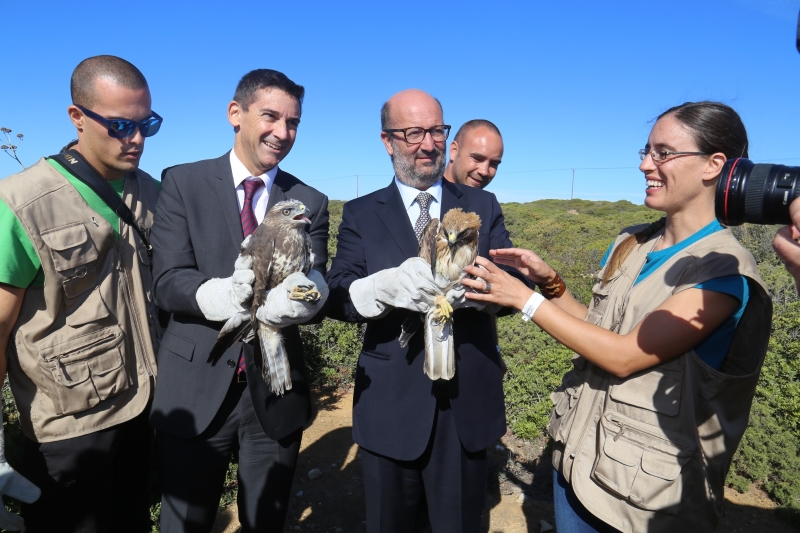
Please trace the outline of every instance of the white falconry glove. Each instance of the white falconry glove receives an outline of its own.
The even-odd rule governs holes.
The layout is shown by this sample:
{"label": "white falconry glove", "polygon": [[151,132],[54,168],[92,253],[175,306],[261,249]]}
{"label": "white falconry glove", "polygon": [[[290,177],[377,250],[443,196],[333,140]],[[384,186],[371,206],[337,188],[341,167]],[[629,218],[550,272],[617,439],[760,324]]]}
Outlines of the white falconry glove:
{"label": "white falconry glove", "polygon": [[435,283],[431,270],[431,266],[423,258],[415,257],[406,260],[397,267],[385,269],[355,281],[351,285],[349,291],[353,304],[358,312],[366,318],[378,318],[388,313],[393,308],[401,308],[426,314],[434,304],[435,297],[443,293],[442,289]]}
{"label": "white falconry glove", "polygon": [[[4,432],[0,422],[0,495],[5,495],[16,499],[26,503],[32,503],[40,497],[41,491],[38,487],[13,469],[6,461],[4,451]],[[17,531],[24,530],[24,521],[22,517],[16,514],[11,513],[2,505],[0,505],[0,528],[11,531]]]}
{"label": "white falconry glove", "polygon": [[[263,323],[279,328],[305,323],[312,319],[324,305],[329,295],[329,288],[322,275],[317,270],[312,270],[307,276],[300,272],[293,273],[287,277],[276,287],[268,291],[265,303],[256,312],[256,318]],[[320,299],[314,303],[303,300],[293,299],[289,297],[297,286],[309,292],[315,290],[320,293]]]}
{"label": "white falconry glove", "polygon": [[[255,276],[252,270],[252,256],[244,257],[240,254],[234,265],[234,272],[232,276],[227,278],[212,278],[201,285],[197,290],[196,299],[203,314],[207,320],[216,321],[226,321],[233,316],[246,311],[252,299]],[[242,243],[241,249],[245,248],[252,236],[248,236]]]}

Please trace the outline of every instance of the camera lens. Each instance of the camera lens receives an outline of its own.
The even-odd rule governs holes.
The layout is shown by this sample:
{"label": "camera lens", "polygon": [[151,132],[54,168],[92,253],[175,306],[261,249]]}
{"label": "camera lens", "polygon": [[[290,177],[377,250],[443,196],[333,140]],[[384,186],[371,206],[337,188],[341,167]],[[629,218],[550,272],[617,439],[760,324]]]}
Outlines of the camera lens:
{"label": "camera lens", "polygon": [[757,224],[776,224],[787,225],[791,223],[789,212],[789,204],[800,195],[800,167],[793,167],[771,164],[755,164],[747,158],[729,159],[724,165],[717,184],[715,199],[715,210],[717,219],[725,225],[734,226],[747,222]]}

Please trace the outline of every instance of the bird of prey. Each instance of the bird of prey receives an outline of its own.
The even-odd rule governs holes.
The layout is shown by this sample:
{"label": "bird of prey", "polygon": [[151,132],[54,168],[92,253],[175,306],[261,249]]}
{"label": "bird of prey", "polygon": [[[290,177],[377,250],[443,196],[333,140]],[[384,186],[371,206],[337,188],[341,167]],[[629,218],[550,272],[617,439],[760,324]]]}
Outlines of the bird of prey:
{"label": "bird of prey", "polygon": [[[262,376],[275,394],[283,395],[285,391],[292,388],[289,363],[279,328],[263,323],[256,318],[256,312],[266,301],[268,291],[276,287],[290,274],[301,272],[306,275],[311,271],[314,260],[310,237],[304,227],[311,222],[307,217],[308,210],[301,202],[291,199],[276,203],[266,214],[262,222],[249,239],[244,242],[241,255],[252,257],[252,267],[255,277],[253,290],[254,294],[250,309],[232,317],[224,325],[209,356],[209,362],[216,363],[224,351],[237,342],[255,333],[259,340],[262,356],[261,366]],[[320,292],[310,286],[298,285],[289,295],[290,300],[300,300],[316,304],[321,298]]]}
{"label": "bird of prey", "polygon": [[[432,379],[451,379],[455,373],[454,346],[452,338],[453,309],[444,295],[462,281],[465,267],[473,264],[477,255],[479,231],[482,219],[475,213],[465,212],[460,208],[455,208],[448,211],[441,220],[432,219],[426,227],[420,240],[418,255],[431,265],[432,274],[438,285],[442,290],[442,294],[435,297],[434,305],[424,318],[425,330],[425,355],[424,372]],[[399,341],[402,347],[406,345],[419,327],[420,323],[412,314],[403,324]]]}

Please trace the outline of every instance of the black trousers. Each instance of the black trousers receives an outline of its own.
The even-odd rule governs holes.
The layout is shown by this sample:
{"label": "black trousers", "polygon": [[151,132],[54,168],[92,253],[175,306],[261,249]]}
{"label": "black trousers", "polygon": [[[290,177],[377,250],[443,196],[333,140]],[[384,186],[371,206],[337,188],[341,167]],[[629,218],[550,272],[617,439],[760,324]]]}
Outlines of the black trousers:
{"label": "black trousers", "polygon": [[[368,533],[408,533],[431,530],[435,533],[457,533],[478,532],[487,489],[487,466],[486,451],[471,453],[464,449],[457,434],[454,416],[448,402],[444,400],[439,402],[431,438],[422,457],[412,461],[402,461],[383,456],[362,448],[362,462],[366,500]],[[425,504],[429,521],[426,525]]]}
{"label": "black trousers", "polygon": [[162,501],[160,526],[162,533],[208,533],[213,525],[232,453],[238,455],[238,511],[243,533],[283,532],[291,486],[301,442],[302,429],[279,441],[272,440],[265,434],[256,417],[247,384],[237,382],[235,376],[224,401],[208,428],[194,439],[182,439],[160,431],[155,433],[162,478]]}
{"label": "black trousers", "polygon": [[149,486],[153,440],[147,410],[133,419],[113,427],[83,436],[41,444],[26,438],[23,444],[22,463],[17,470],[42,490],[41,498],[31,504],[20,504],[27,533],[129,533],[147,533],[151,531],[149,509]]}

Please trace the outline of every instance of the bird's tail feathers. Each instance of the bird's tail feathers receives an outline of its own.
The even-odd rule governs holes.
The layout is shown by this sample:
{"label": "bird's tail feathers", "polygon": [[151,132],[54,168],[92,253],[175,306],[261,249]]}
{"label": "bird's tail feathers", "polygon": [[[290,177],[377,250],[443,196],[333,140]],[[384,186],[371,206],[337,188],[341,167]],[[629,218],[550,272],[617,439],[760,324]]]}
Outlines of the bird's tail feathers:
{"label": "bird's tail feathers", "polygon": [[285,349],[280,329],[258,321],[258,337],[261,344],[262,360],[262,377],[269,386],[273,393],[282,396],[286,390],[290,390],[292,386],[289,361]]}
{"label": "bird's tail feathers", "polygon": [[447,381],[455,375],[455,361],[453,331],[453,319],[449,318],[440,324],[429,312],[425,320],[425,348],[424,373],[432,380],[442,379]]}
{"label": "bird's tail feathers", "polygon": [[423,317],[416,313],[410,313],[401,325],[401,331],[398,340],[400,347],[405,348],[419,329],[422,323]]}
{"label": "bird's tail feathers", "polygon": [[212,363],[212,365],[216,364],[226,350],[245,337],[252,329],[250,311],[244,311],[234,315],[226,321],[221,329],[207,360]]}

